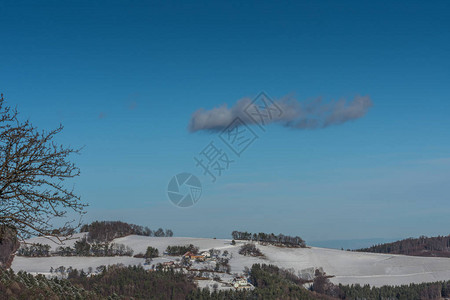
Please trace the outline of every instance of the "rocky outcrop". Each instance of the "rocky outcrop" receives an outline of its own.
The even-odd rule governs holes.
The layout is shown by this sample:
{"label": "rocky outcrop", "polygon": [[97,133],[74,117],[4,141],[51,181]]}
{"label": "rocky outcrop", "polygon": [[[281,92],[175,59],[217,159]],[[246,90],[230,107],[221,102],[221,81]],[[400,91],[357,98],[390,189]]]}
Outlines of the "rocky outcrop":
{"label": "rocky outcrop", "polygon": [[17,235],[15,230],[6,226],[0,226],[0,268],[5,269],[9,269],[14,258],[15,253],[20,245],[18,240]]}

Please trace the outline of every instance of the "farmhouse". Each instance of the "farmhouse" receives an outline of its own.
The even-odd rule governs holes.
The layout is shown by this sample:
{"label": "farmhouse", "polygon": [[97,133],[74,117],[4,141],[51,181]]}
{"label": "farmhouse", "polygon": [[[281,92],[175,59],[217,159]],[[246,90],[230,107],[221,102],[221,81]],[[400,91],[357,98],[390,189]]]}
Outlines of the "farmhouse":
{"label": "farmhouse", "polygon": [[206,258],[210,258],[211,256],[210,252],[209,251],[205,251],[200,254]]}
{"label": "farmhouse", "polygon": [[204,261],[205,260],[205,256],[201,255],[198,255],[192,252],[189,251],[187,252],[183,255],[183,257],[187,257],[192,260],[200,260]]}
{"label": "farmhouse", "polygon": [[246,278],[241,276],[242,277],[235,277],[232,281],[233,286],[237,289],[238,288],[242,288],[249,287],[250,285],[247,280]]}

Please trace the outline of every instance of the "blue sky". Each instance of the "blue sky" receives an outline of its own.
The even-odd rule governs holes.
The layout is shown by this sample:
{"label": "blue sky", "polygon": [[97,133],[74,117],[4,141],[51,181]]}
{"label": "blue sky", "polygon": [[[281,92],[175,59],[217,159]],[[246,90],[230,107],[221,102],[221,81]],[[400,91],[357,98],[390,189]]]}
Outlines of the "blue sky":
{"label": "blue sky", "polygon": [[[70,3],[59,1],[3,1],[0,5],[0,88],[10,105],[17,106],[23,118],[29,118],[41,129],[51,129],[62,123],[66,128],[59,138],[61,143],[84,147],[81,155],[74,158],[83,173],[74,182],[76,189],[89,206],[86,220],[117,219],[154,227],[169,227],[179,236],[227,237],[235,229],[300,235],[308,241],[368,238],[397,238],[410,236],[448,234],[450,209],[450,117],[449,87],[450,77],[450,3],[446,1],[423,2],[413,1],[352,1],[288,2],[283,4],[261,1],[196,2],[80,1]],[[201,108],[210,109],[227,103],[229,107],[244,97],[253,97],[263,90],[275,99],[290,95],[303,102],[320,97],[325,101],[352,99],[357,95],[369,96],[374,105],[362,119],[319,130],[295,130],[273,125],[213,184],[195,166],[193,159],[217,134],[205,132],[190,133],[187,129],[192,113]],[[203,183],[202,199],[193,207],[181,210],[170,203],[165,192],[171,176],[181,172],[193,172]]]}

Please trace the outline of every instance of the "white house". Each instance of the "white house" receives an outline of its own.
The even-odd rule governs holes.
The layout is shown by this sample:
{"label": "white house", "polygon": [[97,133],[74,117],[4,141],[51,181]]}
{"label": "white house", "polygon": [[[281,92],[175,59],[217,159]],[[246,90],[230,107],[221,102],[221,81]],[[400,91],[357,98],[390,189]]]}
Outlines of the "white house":
{"label": "white house", "polygon": [[246,278],[244,277],[235,277],[232,282],[234,287],[237,288],[244,287],[248,286],[248,282]]}
{"label": "white house", "polygon": [[206,258],[210,258],[211,256],[209,251],[205,251],[200,254]]}

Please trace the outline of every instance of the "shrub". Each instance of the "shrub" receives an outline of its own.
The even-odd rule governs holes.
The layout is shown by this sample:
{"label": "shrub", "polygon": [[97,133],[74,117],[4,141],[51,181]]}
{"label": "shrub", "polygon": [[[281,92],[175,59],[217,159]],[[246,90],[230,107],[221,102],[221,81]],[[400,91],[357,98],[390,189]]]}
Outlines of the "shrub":
{"label": "shrub", "polygon": [[239,251],[239,254],[246,256],[263,256],[262,252],[253,244],[249,243],[242,245]]}

